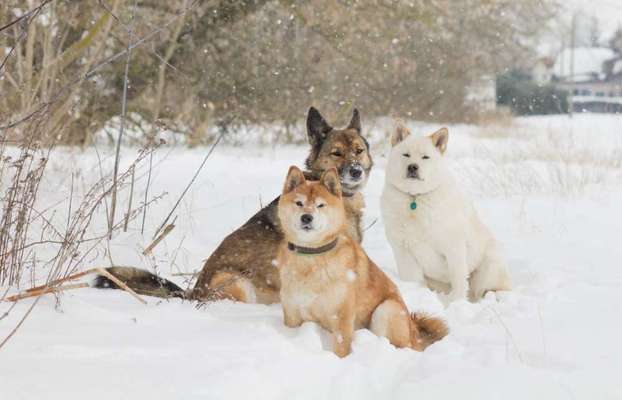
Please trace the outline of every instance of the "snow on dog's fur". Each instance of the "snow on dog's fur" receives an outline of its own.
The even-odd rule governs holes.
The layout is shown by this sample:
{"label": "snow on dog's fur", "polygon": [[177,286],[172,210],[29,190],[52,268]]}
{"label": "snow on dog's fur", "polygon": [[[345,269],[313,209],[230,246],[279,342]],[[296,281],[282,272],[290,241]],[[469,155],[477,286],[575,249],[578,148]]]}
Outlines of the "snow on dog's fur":
{"label": "snow on dog's fur", "polygon": [[432,289],[450,293],[450,300],[463,299],[469,297],[474,300],[480,298],[489,290],[510,290],[510,282],[498,244],[492,234],[479,218],[471,201],[460,188],[447,167],[444,156],[448,140],[448,130],[444,128],[429,136],[416,137],[400,124],[391,138],[392,149],[387,163],[385,184],[382,196],[382,213],[384,220],[386,235],[393,249],[400,278],[425,284]]}
{"label": "snow on dog's fur", "polygon": [[354,329],[369,327],[376,335],[387,337],[392,344],[398,347],[408,347],[421,351],[447,334],[447,328],[443,320],[409,313],[396,286],[368,257],[359,244],[348,233],[340,180],[335,169],[331,169],[324,173],[319,181],[307,182],[301,170],[292,166],[289,171],[278,206],[278,214],[285,237],[278,250],[278,262],[281,285],[280,293],[285,323],[288,327],[296,327],[307,321],[316,322],[332,333],[334,352],[342,358],[350,353],[352,337]]}

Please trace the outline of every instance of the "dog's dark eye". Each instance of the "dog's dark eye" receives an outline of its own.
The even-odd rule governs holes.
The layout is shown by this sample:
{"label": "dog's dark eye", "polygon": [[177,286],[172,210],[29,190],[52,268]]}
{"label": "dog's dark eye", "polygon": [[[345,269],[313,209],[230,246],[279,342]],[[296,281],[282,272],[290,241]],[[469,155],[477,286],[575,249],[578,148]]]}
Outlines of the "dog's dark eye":
{"label": "dog's dark eye", "polygon": [[429,156],[425,155],[421,158],[425,160],[431,158]]}
{"label": "dog's dark eye", "polygon": [[326,205],[322,203],[323,204],[318,204],[317,206],[318,208],[322,208]]}
{"label": "dog's dark eye", "polygon": [[299,207],[303,207],[303,203],[301,201],[297,201],[295,204]]}
{"label": "dog's dark eye", "polygon": [[364,149],[360,148],[359,147],[356,151],[357,156],[358,155],[362,153],[363,153]]}
{"label": "dog's dark eye", "polygon": [[405,157],[410,158],[410,154],[408,153],[403,153],[402,155]]}
{"label": "dog's dark eye", "polygon": [[339,151],[334,151],[330,154],[333,156],[337,157],[341,157],[342,155],[343,154]]}

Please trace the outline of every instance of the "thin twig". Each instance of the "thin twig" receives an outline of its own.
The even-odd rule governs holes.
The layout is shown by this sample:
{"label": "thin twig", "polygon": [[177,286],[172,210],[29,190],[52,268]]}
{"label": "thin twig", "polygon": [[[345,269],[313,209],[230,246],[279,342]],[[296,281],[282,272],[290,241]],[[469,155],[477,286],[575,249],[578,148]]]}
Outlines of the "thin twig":
{"label": "thin twig", "polygon": [[0,344],[0,350],[6,344],[17,331],[32,311],[38,302],[41,297],[40,296],[36,298],[36,299],[31,305],[24,315],[23,315],[21,319],[11,332],[5,338]]}
{"label": "thin twig", "polygon": [[224,129],[220,134],[215,142],[214,142],[190,181],[183,191],[173,207],[167,216],[162,223],[155,232],[153,237],[155,238],[163,227],[164,227],[178,206],[185,195],[196,179],[212,153],[215,148],[221,140],[225,133]]}
{"label": "thin twig", "polygon": [[78,279],[89,274],[98,273],[97,269],[92,268],[87,270],[70,275],[60,279],[54,280],[46,284],[30,288],[25,291],[28,292],[37,291],[48,287],[52,287],[60,284],[64,282]]}
{"label": "thin twig", "polygon": [[[1,32],[13,25],[27,18],[31,18],[29,19],[28,24],[32,23],[32,22],[39,14],[42,8],[48,3],[53,0],[44,0],[39,6],[30,11],[13,21],[0,28],[0,32]],[[7,61],[14,51],[16,46],[23,38],[28,30],[28,28],[24,27],[19,37],[16,41],[16,44],[13,45],[5,57],[0,65],[0,73],[1,73]]]}
{"label": "thin twig", "polygon": [[[18,303],[14,302],[9,308],[8,310],[1,315],[0,316],[0,321],[5,318],[9,316],[11,312],[16,305]],[[4,301],[4,297],[0,299],[0,302]]]}
{"label": "thin twig", "polygon": [[18,43],[26,36],[27,30],[28,29],[24,28],[17,39],[15,44],[12,46],[0,65],[0,77],[2,77],[2,71],[8,60],[10,58],[14,51]]}
{"label": "thin twig", "polygon": [[100,174],[100,178],[102,189],[103,195],[103,199],[105,207],[106,217],[108,226],[112,226],[111,225],[109,217],[109,211],[106,193],[105,181],[103,171],[102,163],[100,155],[96,144],[94,140],[93,142],[93,146],[95,150],[98,161],[98,165]]}
{"label": "thin twig", "polygon": [[135,168],[132,168],[131,180],[130,189],[130,194],[127,211],[125,217],[124,226],[122,231],[127,232],[129,221],[130,214],[131,214],[133,198],[135,179]]}
{"label": "thin twig", "polygon": [[[146,204],[151,180],[153,161],[153,151],[150,155],[149,161],[149,165],[147,181],[144,197],[144,204]],[[141,235],[144,235],[144,231],[146,216],[147,209],[145,206],[143,209],[142,223],[141,226]]]}
{"label": "thin twig", "polygon": [[141,254],[146,255],[150,254],[155,247],[175,228],[175,224],[174,226],[175,219],[171,224],[167,225],[160,235],[154,240],[152,242],[143,252],[144,253]]}
{"label": "thin twig", "polygon": [[66,231],[69,231],[69,226],[71,221],[72,207],[73,196],[74,188],[74,173],[72,170],[71,177],[71,184],[69,201],[68,210],[67,220]]}
{"label": "thin twig", "polygon": [[366,231],[375,225],[378,220],[378,218],[376,218],[376,219],[366,227],[363,230],[364,233]]}
{"label": "thin twig", "polygon": [[34,13],[38,13],[45,5],[54,0],[44,0],[40,5],[29,11],[16,19],[1,27],[0,28],[0,32],[1,32],[18,23],[22,20],[27,18]]}
{"label": "thin twig", "polygon": [[112,225],[114,225],[117,197],[117,177],[119,168],[121,144],[124,132],[127,107],[127,99],[128,79],[131,56],[131,51],[133,23],[135,17],[136,5],[136,0],[135,0],[128,31],[128,39],[127,54],[124,73],[122,102],[120,126],[116,149],[114,170],[113,175],[113,187],[111,201],[111,210],[109,230],[109,239],[112,239]]}
{"label": "thin twig", "polygon": [[5,301],[12,302],[32,297],[44,295],[45,294],[62,292],[63,291],[76,289],[89,287],[89,284],[85,282],[81,282],[83,283],[71,284],[63,286],[51,287],[46,287],[41,289],[28,291],[11,296],[6,298]]}

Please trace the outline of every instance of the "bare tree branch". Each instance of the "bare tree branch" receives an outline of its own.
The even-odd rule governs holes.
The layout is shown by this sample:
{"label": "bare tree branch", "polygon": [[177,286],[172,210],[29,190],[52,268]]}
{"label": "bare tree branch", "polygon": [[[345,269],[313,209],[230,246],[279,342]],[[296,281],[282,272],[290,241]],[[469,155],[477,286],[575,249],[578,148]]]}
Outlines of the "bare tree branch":
{"label": "bare tree branch", "polygon": [[135,0],[128,30],[128,41],[127,54],[124,74],[122,102],[121,110],[119,134],[117,139],[115,160],[113,176],[113,190],[112,192],[109,224],[109,238],[112,238],[112,227],[114,223],[117,199],[117,178],[120,160],[120,150],[124,132],[127,107],[127,100],[128,78],[131,55],[131,50],[133,23],[135,16],[137,0]]}
{"label": "bare tree branch", "polygon": [[200,172],[206,163],[215,148],[221,140],[225,133],[224,129],[220,134],[217,139],[212,145],[204,158],[202,162],[195,172],[195,173],[190,181],[183,191],[173,207],[167,216],[162,223],[154,233],[153,238],[155,238],[163,227],[164,227],[180,203],[183,198],[198,176]]}

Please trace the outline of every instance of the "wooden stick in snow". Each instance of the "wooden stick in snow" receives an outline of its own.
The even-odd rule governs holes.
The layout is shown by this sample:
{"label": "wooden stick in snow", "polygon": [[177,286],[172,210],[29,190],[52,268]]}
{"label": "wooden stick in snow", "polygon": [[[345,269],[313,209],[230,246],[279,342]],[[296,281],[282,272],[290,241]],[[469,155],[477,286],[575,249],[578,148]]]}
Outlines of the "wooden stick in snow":
{"label": "wooden stick in snow", "polygon": [[142,254],[146,255],[150,254],[155,247],[175,228],[174,222],[168,225],[167,225],[160,235],[146,248],[145,249]]}
{"label": "wooden stick in snow", "polygon": [[28,292],[38,291],[42,289],[52,287],[64,282],[78,279],[86,275],[93,273],[97,273],[97,269],[89,269],[84,271],[73,274],[66,277],[55,280],[43,285],[38,286],[25,290]]}
{"label": "wooden stick in snow", "polygon": [[[50,287],[68,281],[78,279],[89,274],[96,273],[104,276],[112,281],[123,290],[127,292],[144,304],[148,303],[140,297],[135,291],[130,288],[123,282],[109,272],[104,268],[93,268],[59,279],[52,281],[47,284],[31,288],[26,290],[26,293],[36,293],[47,290],[56,288]],[[85,282],[84,284],[88,286]],[[10,299],[8,298],[4,300]]]}
{"label": "wooden stick in snow", "polygon": [[33,290],[20,293],[6,298],[5,301],[14,302],[22,299],[39,296],[50,293],[55,293],[70,290],[82,288],[89,287],[88,283],[82,282],[84,283],[71,284],[63,286],[51,287],[45,287],[37,290]]}

